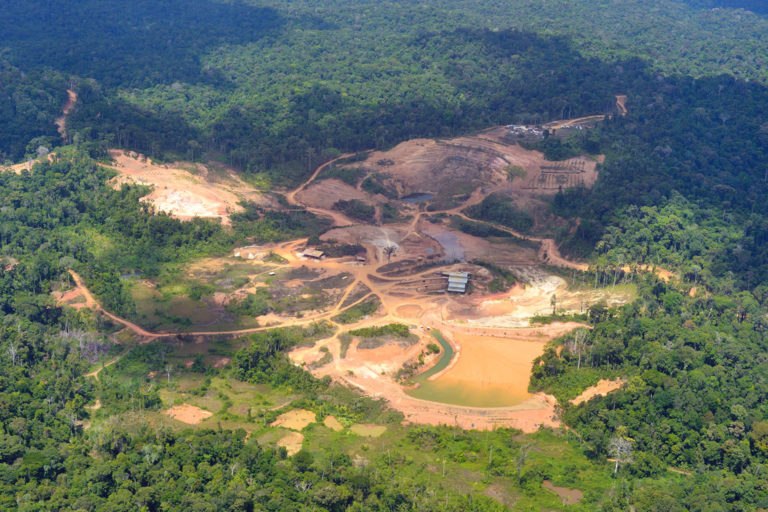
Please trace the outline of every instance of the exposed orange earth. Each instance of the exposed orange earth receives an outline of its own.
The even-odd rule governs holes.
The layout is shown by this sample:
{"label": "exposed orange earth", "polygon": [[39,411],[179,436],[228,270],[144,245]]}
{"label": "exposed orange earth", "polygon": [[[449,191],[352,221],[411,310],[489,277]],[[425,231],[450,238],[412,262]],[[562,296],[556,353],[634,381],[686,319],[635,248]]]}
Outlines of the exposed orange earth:
{"label": "exposed orange earth", "polygon": [[611,392],[621,388],[626,382],[624,379],[609,380],[605,379],[601,379],[596,385],[587,389],[578,396],[570,401],[573,405],[579,405],[588,401],[592,398],[598,396],[605,396]]}

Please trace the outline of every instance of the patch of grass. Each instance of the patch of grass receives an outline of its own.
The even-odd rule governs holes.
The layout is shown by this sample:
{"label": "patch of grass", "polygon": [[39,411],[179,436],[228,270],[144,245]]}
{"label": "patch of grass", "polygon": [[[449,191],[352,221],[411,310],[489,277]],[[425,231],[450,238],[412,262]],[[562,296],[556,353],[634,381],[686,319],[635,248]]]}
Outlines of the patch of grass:
{"label": "patch of grass", "polygon": [[333,166],[330,166],[320,174],[317,179],[329,179],[333,178],[344,182],[351,186],[355,187],[366,172],[364,169],[356,168],[345,168]]}
{"label": "patch of grass", "polygon": [[377,173],[369,176],[362,183],[361,188],[372,195],[379,194],[389,199],[397,199],[398,195],[396,190],[385,182],[386,176]]}
{"label": "patch of grass", "polygon": [[385,203],[381,205],[382,213],[382,223],[394,223],[405,222],[412,218],[411,214],[404,217],[396,207],[389,203]]}
{"label": "patch of grass", "polygon": [[588,313],[573,313],[569,314],[557,313],[558,314],[542,315],[535,315],[531,318],[530,322],[534,324],[550,324],[554,322],[588,322]]}
{"label": "patch of grass", "polygon": [[490,292],[494,293],[504,291],[515,284],[517,280],[514,275],[510,270],[500,267],[488,261],[476,259],[472,261],[472,263],[487,269],[492,273],[493,277],[488,287]]}
{"label": "patch of grass", "polygon": [[335,321],[342,324],[348,324],[356,322],[367,316],[369,316],[376,312],[379,308],[380,304],[378,297],[375,297],[354,306],[353,306],[332,318]]}
{"label": "patch of grass", "polygon": [[319,351],[323,352],[323,356],[318,360],[308,365],[308,370],[313,370],[321,367],[333,361],[333,357],[327,347],[321,347]]}
{"label": "patch of grass", "polygon": [[347,333],[342,333],[338,337],[340,344],[340,356],[343,360],[346,356],[352,340],[352,336]]}
{"label": "patch of grass", "polygon": [[349,200],[340,200],[333,204],[332,208],[343,213],[349,217],[358,220],[366,222],[373,222],[375,215],[375,207],[356,199]]}
{"label": "patch of grass", "polygon": [[487,224],[480,222],[475,222],[453,216],[451,220],[451,226],[467,234],[481,238],[497,237],[504,238],[516,238],[512,234]]}
{"label": "patch of grass", "polygon": [[516,208],[511,200],[500,195],[495,194],[485,198],[481,203],[468,208],[465,212],[467,216],[499,224],[513,229],[522,233],[529,233],[535,221],[529,214]]}
{"label": "patch of grass", "polygon": [[413,337],[407,325],[399,323],[393,323],[381,326],[363,328],[349,331],[350,335],[364,338],[387,337],[403,339],[408,339]]}

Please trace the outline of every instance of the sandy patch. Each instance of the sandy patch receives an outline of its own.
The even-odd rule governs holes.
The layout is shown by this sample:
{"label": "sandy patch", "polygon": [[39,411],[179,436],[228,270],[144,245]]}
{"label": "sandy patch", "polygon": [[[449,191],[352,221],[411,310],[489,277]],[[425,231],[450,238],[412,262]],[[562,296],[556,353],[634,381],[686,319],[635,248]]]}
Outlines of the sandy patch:
{"label": "sandy patch", "polygon": [[355,424],[350,427],[350,429],[352,432],[358,435],[366,437],[380,437],[388,429],[384,426],[372,424]]}
{"label": "sandy patch", "polygon": [[298,431],[303,429],[310,424],[316,422],[316,416],[314,412],[302,409],[300,410],[292,410],[281,415],[269,426],[276,427],[282,427]]}
{"label": "sandy patch", "polygon": [[226,366],[231,360],[230,358],[226,357],[220,357],[214,362],[212,366],[215,368],[222,368]]}
{"label": "sandy patch", "polygon": [[337,179],[327,179],[316,181],[296,195],[296,199],[306,204],[320,208],[327,209],[331,209],[336,202],[342,200],[350,200],[354,199],[363,201],[372,204],[377,202],[370,195],[351,186]]}
{"label": "sandy patch", "polygon": [[416,305],[409,304],[407,305],[399,306],[396,310],[397,316],[404,318],[418,318],[422,315],[423,311],[423,307]]}
{"label": "sandy patch", "polygon": [[192,405],[184,403],[186,404],[173,406],[164,412],[172,418],[188,424],[195,425],[208,418],[214,415],[213,413]]}
{"label": "sandy patch", "polygon": [[626,381],[623,379],[610,380],[602,379],[594,386],[588,388],[577,397],[569,401],[574,405],[579,405],[597,396],[604,396],[613,391],[621,388]]}
{"label": "sandy patch", "polygon": [[277,441],[277,447],[285,447],[288,455],[289,456],[295,455],[297,453],[301,450],[304,438],[302,434],[298,432],[289,432],[283,437]]}
{"label": "sandy patch", "polygon": [[230,214],[242,211],[242,207],[238,203],[244,199],[265,205],[270,203],[260,192],[240,179],[231,169],[216,169],[199,164],[187,163],[173,164],[177,167],[155,165],[149,158],[119,150],[111,150],[110,154],[114,161],[109,167],[120,174],[112,180],[112,186],[118,188],[124,183],[134,183],[153,187],[152,192],[141,200],[151,202],[158,211],[165,212],[179,219],[186,220],[197,217],[221,219],[223,223],[228,223]]}
{"label": "sandy patch", "polygon": [[344,429],[343,425],[333,416],[329,415],[323,420],[323,424],[328,428],[334,431],[340,431]]}

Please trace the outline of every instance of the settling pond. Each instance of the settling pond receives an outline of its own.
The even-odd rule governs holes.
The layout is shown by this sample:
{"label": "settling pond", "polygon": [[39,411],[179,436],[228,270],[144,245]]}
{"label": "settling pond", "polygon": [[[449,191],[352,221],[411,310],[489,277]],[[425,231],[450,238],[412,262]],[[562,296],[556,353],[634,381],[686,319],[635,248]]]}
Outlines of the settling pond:
{"label": "settling pond", "polygon": [[426,400],[457,405],[477,407],[500,407],[516,405],[528,399],[531,395],[528,391],[531,370],[534,359],[543,353],[544,343],[496,337],[456,334],[456,340],[462,347],[459,359],[451,369],[433,381],[427,379],[446,368],[453,357],[453,349],[440,333],[433,330],[432,333],[443,348],[443,355],[436,366],[413,379],[419,384],[418,388],[406,391],[410,396]]}
{"label": "settling pond", "polygon": [[429,200],[433,198],[435,194],[429,193],[413,193],[399,199],[400,201],[408,203],[413,204]]}

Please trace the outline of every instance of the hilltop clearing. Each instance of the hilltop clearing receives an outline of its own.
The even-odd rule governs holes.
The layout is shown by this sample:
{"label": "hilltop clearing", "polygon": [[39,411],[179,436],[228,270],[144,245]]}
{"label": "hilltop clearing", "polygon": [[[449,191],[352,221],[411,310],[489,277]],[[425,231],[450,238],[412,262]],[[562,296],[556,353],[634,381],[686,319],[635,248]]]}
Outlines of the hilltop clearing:
{"label": "hilltop clearing", "polygon": [[123,182],[151,186],[153,191],[143,199],[151,203],[158,212],[164,212],[183,220],[199,217],[206,218],[219,218],[225,224],[229,224],[229,215],[242,211],[241,201],[249,201],[262,205],[271,205],[271,200],[252,186],[244,182],[232,171],[222,166],[206,165],[194,163],[179,163],[168,165],[154,164],[151,159],[139,154],[111,149],[110,154],[114,162],[107,166],[120,174],[111,182],[117,189]]}
{"label": "hilltop clearing", "polygon": [[[465,202],[477,189],[481,190],[481,199],[496,191],[508,196],[525,209],[534,210],[544,204],[535,197],[553,194],[565,188],[580,186],[590,188],[597,179],[599,164],[604,160],[603,156],[583,156],[556,162],[547,161],[541,152],[526,149],[515,142],[521,139],[513,128],[497,127],[477,135],[444,140],[440,139],[415,139],[404,142],[388,151],[376,151],[366,154],[364,159],[354,158],[342,158],[325,166],[292,198],[310,207],[330,209],[340,200],[364,202],[376,208],[379,220],[383,206],[408,212],[423,203],[428,211],[439,211],[453,208],[463,203],[465,208],[480,201]],[[578,120],[562,122],[563,127],[578,124]],[[592,116],[600,120],[604,116]]]}

